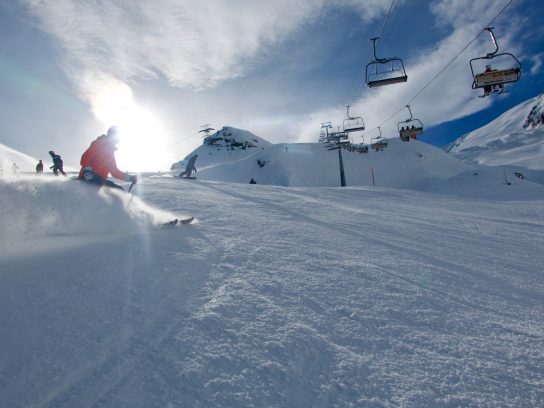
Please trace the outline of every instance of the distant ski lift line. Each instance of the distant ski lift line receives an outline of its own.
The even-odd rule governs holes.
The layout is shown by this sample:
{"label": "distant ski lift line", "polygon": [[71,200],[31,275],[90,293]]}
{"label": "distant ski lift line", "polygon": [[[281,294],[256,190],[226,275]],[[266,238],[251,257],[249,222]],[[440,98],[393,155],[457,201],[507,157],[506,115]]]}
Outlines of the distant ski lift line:
{"label": "distant ski lift line", "polygon": [[388,143],[387,138],[383,138],[381,131],[381,127],[378,126],[377,128],[379,132],[379,136],[375,138],[371,138],[371,148],[377,151],[387,148]]}
{"label": "distant ski lift line", "polygon": [[[479,31],[472,40],[469,41],[460,51],[423,86],[407,103],[410,104],[427,88],[458,58],[468,47],[473,44],[480,35],[485,29]],[[485,27],[490,27],[493,23],[511,4],[515,0],[509,0],[507,4],[493,17]],[[380,123],[380,126],[382,126],[388,122],[403,110],[405,106],[404,106],[393,113]],[[363,137],[369,133],[369,132],[363,134]]]}

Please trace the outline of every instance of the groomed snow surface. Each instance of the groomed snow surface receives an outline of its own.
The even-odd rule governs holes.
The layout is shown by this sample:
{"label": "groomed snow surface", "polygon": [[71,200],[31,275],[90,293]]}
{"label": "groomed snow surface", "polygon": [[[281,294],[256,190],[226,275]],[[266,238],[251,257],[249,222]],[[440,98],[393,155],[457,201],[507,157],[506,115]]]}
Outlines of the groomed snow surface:
{"label": "groomed snow surface", "polygon": [[[544,407],[544,187],[523,179],[505,183],[502,170],[485,170],[477,175],[459,167],[457,175],[446,173],[420,186],[424,191],[376,187],[286,187],[145,176],[130,195],[106,190],[98,191],[66,178],[23,176],[0,181],[0,407],[434,407],[439,406]],[[160,229],[161,221],[192,214],[199,222],[172,229]]]}

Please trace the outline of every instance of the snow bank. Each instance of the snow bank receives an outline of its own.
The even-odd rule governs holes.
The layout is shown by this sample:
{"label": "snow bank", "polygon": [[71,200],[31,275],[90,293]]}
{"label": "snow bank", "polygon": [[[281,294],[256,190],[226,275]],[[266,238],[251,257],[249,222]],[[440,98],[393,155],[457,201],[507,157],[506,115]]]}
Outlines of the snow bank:
{"label": "snow bank", "polygon": [[444,181],[440,182],[431,183],[421,190],[431,192],[459,196],[468,198],[472,198],[501,201],[514,201],[537,200],[544,199],[544,186],[528,180],[519,178],[515,175],[517,172],[508,170],[502,166],[491,167],[487,166],[479,166],[475,168],[458,174]]}
{"label": "snow bank", "polygon": [[[5,177],[9,177],[20,172],[34,172],[38,160],[30,156],[17,151],[2,144],[0,144],[0,176]],[[45,161],[44,162],[44,168],[47,168]],[[15,162],[16,168],[14,165]]]}
{"label": "snow bank", "polygon": [[[325,145],[317,143],[306,143],[302,144],[277,144],[242,159],[225,163],[219,163],[197,172],[197,178],[230,182],[247,183],[252,177],[260,184],[300,187],[334,187],[340,185],[340,177],[338,151],[327,149]],[[417,141],[403,142],[396,138],[389,140],[387,149],[378,152],[371,150],[365,154],[341,150],[347,186],[372,186],[402,188],[416,188],[431,181],[443,180],[470,168],[459,160],[430,145]]]}
{"label": "snow bank", "polygon": [[64,177],[22,176],[10,180],[0,179],[0,244],[0,251],[11,254],[39,250],[50,246],[82,243],[105,236],[116,236],[133,233],[143,228],[155,225],[176,218],[174,214],[153,208],[143,203],[140,199],[129,194],[106,188],[98,189]]}

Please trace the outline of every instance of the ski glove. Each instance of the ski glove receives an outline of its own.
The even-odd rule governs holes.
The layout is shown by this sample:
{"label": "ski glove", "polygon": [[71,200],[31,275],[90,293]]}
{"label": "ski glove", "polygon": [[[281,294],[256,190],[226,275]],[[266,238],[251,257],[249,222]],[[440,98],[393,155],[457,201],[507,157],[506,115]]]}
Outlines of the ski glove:
{"label": "ski glove", "polygon": [[136,175],[131,175],[127,177],[132,184],[136,184],[138,180]]}

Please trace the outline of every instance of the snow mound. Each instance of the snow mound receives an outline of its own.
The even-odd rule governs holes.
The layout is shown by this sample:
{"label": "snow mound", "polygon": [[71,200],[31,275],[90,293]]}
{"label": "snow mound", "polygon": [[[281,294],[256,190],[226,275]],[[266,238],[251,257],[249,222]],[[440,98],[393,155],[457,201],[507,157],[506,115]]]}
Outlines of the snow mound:
{"label": "snow mound", "polygon": [[[30,156],[17,151],[2,144],[0,144],[0,176],[5,177],[9,177],[19,172],[34,172],[38,160]],[[44,168],[46,165],[44,161]],[[15,162],[16,167],[13,166]]]}
{"label": "snow mound", "polygon": [[58,242],[64,245],[81,243],[106,236],[116,236],[134,233],[146,227],[152,227],[179,217],[166,211],[155,209],[145,204],[137,197],[118,191],[106,188],[98,189],[75,180],[64,178],[50,178],[34,176],[23,176],[12,180],[0,179],[0,244],[0,251],[7,253],[30,252],[42,248],[45,244]]}
{"label": "snow mound", "polygon": [[[333,187],[340,186],[339,156],[337,150],[328,150],[324,144],[316,143],[303,143],[299,144],[275,144],[266,149],[255,152],[251,155],[231,162],[217,163],[199,171],[196,177],[203,179],[231,182],[246,183],[253,177],[259,184],[299,187]],[[443,180],[470,168],[464,163],[439,149],[425,143],[417,141],[403,142],[396,138],[388,141],[388,146],[385,150],[377,152],[372,150],[365,154],[342,149],[342,158],[347,186],[372,186],[416,189],[432,181]]]}
{"label": "snow mound", "polygon": [[504,165],[510,165],[535,170],[544,170],[544,94],[524,102],[509,110],[488,124],[461,137],[448,146],[446,150],[451,154],[463,160],[491,166]]}
{"label": "snow mound", "polygon": [[196,163],[198,169],[224,162],[241,159],[253,154],[254,152],[271,146],[271,143],[259,137],[248,131],[227,126],[204,139],[203,144],[196,149],[182,160],[173,164],[170,169],[175,170],[184,169],[189,158],[196,154],[199,156]]}
{"label": "snow mound", "polygon": [[544,199],[544,187],[540,184],[516,176],[517,173],[523,177],[521,173],[512,171],[502,166],[479,166],[477,168],[460,173],[440,183],[433,183],[427,186],[424,190],[429,192],[473,198],[500,201],[516,201],[539,200]]}

